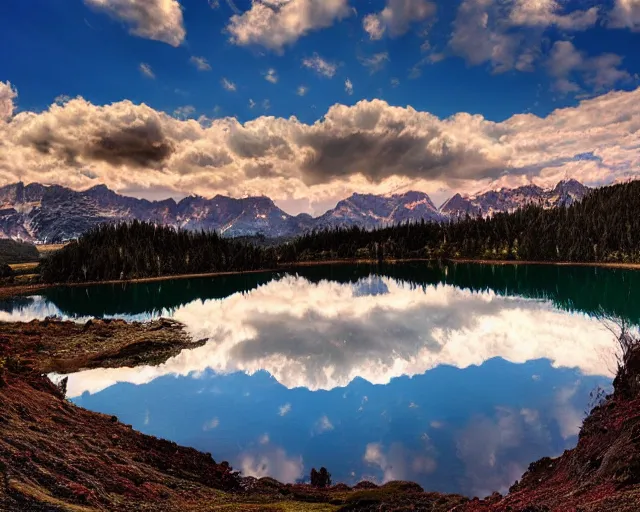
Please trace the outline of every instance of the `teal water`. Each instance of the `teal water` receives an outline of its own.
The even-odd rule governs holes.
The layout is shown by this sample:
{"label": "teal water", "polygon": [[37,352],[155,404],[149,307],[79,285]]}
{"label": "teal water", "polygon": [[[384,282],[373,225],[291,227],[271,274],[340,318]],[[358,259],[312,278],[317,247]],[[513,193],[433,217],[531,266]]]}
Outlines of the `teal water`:
{"label": "teal water", "polygon": [[269,272],[224,276],[213,278],[179,279],[148,283],[96,285],[84,287],[60,287],[43,291],[41,295],[64,314],[70,316],[87,316],[151,314],[185,305],[194,300],[220,299],[237,292],[247,292],[287,273],[293,273],[315,283],[326,279],[342,283],[354,283],[373,274],[403,281],[418,286],[445,284],[474,291],[492,291],[498,294],[550,300],[559,308],[593,314],[600,312],[624,318],[635,324],[640,324],[640,271],[591,267],[571,267],[548,265],[504,265],[407,263],[394,265],[343,265],[300,267],[284,272]]}
{"label": "teal water", "polygon": [[336,480],[352,484],[364,478],[382,482],[394,479],[416,480],[427,489],[481,496],[506,489],[525,471],[529,463],[543,456],[556,456],[575,445],[582,420],[592,404],[588,395],[598,387],[609,388],[615,367],[614,340],[609,329],[614,319],[640,324],[639,272],[583,267],[406,264],[384,266],[352,265],[306,267],[278,272],[131,284],[50,289],[37,296],[0,303],[0,319],[28,319],[55,315],[82,320],[94,316],[146,319],[163,315],[182,321],[195,339],[207,339],[205,346],[186,351],[158,366],[91,370],[69,376],[68,397],[83,407],[115,415],[138,430],[212,453],[216,460],[228,460],[246,475],[271,476],[284,481],[304,480],[312,467],[327,466]]}

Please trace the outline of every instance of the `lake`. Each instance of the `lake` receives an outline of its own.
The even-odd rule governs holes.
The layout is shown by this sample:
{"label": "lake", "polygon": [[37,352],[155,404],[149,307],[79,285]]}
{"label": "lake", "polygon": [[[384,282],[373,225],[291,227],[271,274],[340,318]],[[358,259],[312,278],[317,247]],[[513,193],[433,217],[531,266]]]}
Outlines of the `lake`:
{"label": "lake", "polygon": [[483,496],[508,489],[535,459],[559,455],[576,444],[581,423],[594,401],[590,396],[597,389],[609,389],[615,369],[615,343],[609,318],[640,325],[640,273],[628,270],[578,267],[406,263],[380,266],[358,265],[316,266],[285,271],[145,283],[47,289],[36,296],[1,301],[0,320],[27,320],[54,315],[83,321],[94,316],[142,320],[166,315],[184,323],[195,340],[207,339],[205,346],[185,351],[161,365],[85,371],[69,376],[68,397],[81,407],[114,415],[137,430],[211,453],[216,460],[227,460],[246,475],[269,476],[288,483],[304,479],[313,467],[327,466],[335,481],[353,484],[364,479],[380,482],[399,479],[416,481],[429,490]]}

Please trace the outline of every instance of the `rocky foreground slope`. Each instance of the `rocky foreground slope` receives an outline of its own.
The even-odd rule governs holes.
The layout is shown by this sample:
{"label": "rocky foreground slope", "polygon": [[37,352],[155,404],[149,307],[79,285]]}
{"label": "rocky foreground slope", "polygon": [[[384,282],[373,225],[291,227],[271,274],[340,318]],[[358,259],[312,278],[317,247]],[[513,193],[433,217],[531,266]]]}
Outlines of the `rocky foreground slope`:
{"label": "rocky foreground slope", "polygon": [[162,320],[145,325],[90,320],[86,325],[54,321],[0,324],[0,511],[211,511],[215,510],[348,511],[406,511],[594,512],[598,511],[629,512],[640,510],[640,345],[632,338],[623,338],[628,341],[624,364],[614,382],[614,393],[592,411],[582,427],[577,447],[554,459],[545,458],[533,463],[505,497],[497,494],[481,500],[423,491],[416,483],[390,482],[381,487],[366,481],[352,488],[340,484],[321,489],[305,485],[282,484],[270,478],[243,478],[224,462],[216,462],[212,456],[137,432],[113,417],[80,409],[64,399],[63,389],[52,384],[42,373],[53,371],[69,372],[90,367],[159,363],[192,343],[178,324]]}

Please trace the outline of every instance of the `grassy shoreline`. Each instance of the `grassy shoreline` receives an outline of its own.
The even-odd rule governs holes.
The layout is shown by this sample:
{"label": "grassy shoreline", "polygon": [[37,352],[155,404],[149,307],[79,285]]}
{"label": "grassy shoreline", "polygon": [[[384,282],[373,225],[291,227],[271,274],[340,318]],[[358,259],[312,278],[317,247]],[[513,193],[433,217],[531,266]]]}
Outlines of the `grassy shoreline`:
{"label": "grassy shoreline", "polygon": [[[158,282],[172,280],[227,276],[291,270],[300,267],[331,265],[363,264],[376,265],[380,261],[373,259],[337,259],[333,260],[313,261],[304,261],[281,265],[275,268],[269,268],[254,270],[215,272],[191,274],[174,274],[159,276],[119,280],[92,281],[67,283],[42,283],[23,285],[0,285],[0,298],[6,298],[28,294],[60,286],[77,287],[113,284],[128,284]],[[475,264],[488,265],[540,265],[565,267],[569,266],[605,268],[631,270],[640,270],[640,263],[577,262],[533,261],[513,260],[470,259],[460,258],[458,259],[444,259],[439,261],[447,263]],[[425,258],[408,258],[404,259],[384,259],[383,264],[398,264],[414,262],[435,262],[439,260]]]}

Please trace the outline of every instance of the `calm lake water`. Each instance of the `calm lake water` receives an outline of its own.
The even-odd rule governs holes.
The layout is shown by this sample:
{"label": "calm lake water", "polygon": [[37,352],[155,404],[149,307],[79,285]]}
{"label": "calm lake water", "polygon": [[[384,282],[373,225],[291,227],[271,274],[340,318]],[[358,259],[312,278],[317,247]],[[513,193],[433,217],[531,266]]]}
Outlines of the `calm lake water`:
{"label": "calm lake water", "polygon": [[609,388],[615,365],[613,336],[596,316],[602,314],[640,324],[640,272],[582,267],[449,265],[442,266],[419,263],[377,267],[348,265],[303,268],[290,271],[138,284],[51,289],[38,296],[0,302],[0,320],[26,320],[54,315],[81,320],[96,316],[135,319],[170,316],[184,323],[195,339],[209,339],[205,346],[184,352],[160,366],[91,370],[69,376],[68,396],[81,407],[115,415],[138,430],[212,453],[216,460],[227,460],[246,475],[267,476],[291,482],[304,478],[312,467],[326,466],[336,480],[351,484],[366,478],[380,482],[398,479],[415,480],[429,490],[484,496],[495,490],[504,491],[540,456],[556,456],[574,445],[594,388]]}

